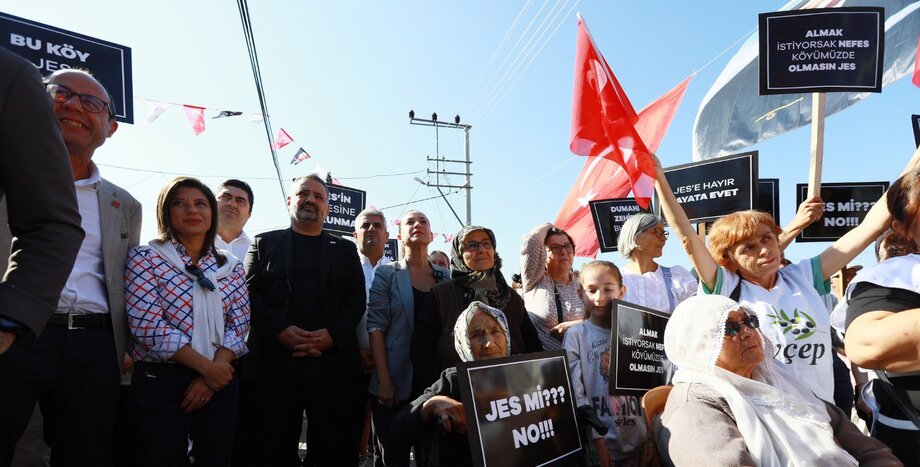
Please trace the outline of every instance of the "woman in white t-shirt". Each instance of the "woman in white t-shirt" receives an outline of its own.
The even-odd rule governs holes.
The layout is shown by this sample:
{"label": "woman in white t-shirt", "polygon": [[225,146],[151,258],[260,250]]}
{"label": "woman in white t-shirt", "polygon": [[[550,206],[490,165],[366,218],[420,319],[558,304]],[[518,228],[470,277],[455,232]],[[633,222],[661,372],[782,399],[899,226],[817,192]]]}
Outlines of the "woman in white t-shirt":
{"label": "woman in white t-shirt", "polygon": [[[821,399],[833,403],[833,374],[829,316],[821,296],[829,291],[828,278],[847,264],[887,228],[891,220],[885,201],[886,194],[870,210],[861,224],[854,228],[816,257],[780,268],[782,256],[778,235],[782,232],[769,214],[757,211],[740,211],[721,218],[714,223],[709,233],[709,249],[700,239],[676,199],[656,157],[656,187],[667,221],[676,231],[700,278],[699,293],[729,296],[757,312],[763,334],[773,343],[773,355],[777,362],[791,371]],[[820,209],[820,198],[805,201]]]}
{"label": "woman in white t-shirt", "polygon": [[623,284],[626,288],[626,294],[623,299],[628,302],[644,306],[670,314],[678,304],[696,293],[698,281],[688,270],[680,266],[666,267],[660,265],[654,260],[660,257],[668,237],[668,233],[659,218],[651,214],[639,213],[628,218],[621,228],[618,243],[618,252],[630,261],[622,268]]}

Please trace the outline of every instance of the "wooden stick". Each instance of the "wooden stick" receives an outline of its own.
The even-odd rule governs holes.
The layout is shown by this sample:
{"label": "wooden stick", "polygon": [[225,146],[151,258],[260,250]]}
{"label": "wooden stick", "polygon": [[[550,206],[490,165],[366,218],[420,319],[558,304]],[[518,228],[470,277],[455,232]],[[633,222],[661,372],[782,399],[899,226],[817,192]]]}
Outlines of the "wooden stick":
{"label": "wooden stick", "polygon": [[821,178],[823,159],[824,137],[825,109],[825,95],[822,93],[812,93],[811,155],[809,173],[808,198],[810,199],[816,196],[820,196],[821,188]]}
{"label": "wooden stick", "polygon": [[697,232],[700,238],[704,245],[706,244],[707,226],[708,225],[704,222],[701,222],[697,223]]}

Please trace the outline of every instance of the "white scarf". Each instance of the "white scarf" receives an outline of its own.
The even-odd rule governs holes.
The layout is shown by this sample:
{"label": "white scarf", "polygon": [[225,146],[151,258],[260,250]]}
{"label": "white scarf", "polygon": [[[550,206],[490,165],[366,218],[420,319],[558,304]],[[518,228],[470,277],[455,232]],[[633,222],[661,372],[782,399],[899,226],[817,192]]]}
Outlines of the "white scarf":
{"label": "white scarf", "polygon": [[881,287],[902,289],[916,293],[920,293],[920,254],[914,254],[891,258],[861,270],[857,274],[847,287],[846,296],[848,302],[856,285],[862,282],[872,283]]}
{"label": "white scarf", "polygon": [[505,356],[510,355],[511,342],[508,323],[504,314],[501,310],[487,305],[479,301],[473,301],[461,314],[456,320],[454,328],[454,341],[455,349],[463,362],[467,362],[475,360],[472,351],[468,333],[469,324],[479,310],[489,314],[499,323],[505,335],[506,341]]}
{"label": "white scarf", "polygon": [[153,240],[148,243],[157,253],[177,270],[188,276],[193,281],[192,292],[193,321],[192,325],[191,348],[208,359],[213,360],[216,350],[223,345],[224,331],[224,310],[219,283],[220,279],[227,277],[233,270],[237,261],[233,256],[221,251],[227,259],[226,263],[213,273],[201,269],[202,273],[214,284],[216,290],[210,291],[197,282],[197,278],[185,269],[186,264],[171,241],[162,242],[158,240]]}
{"label": "white scarf", "polygon": [[[760,334],[764,344],[764,361],[755,368],[750,379],[728,371],[715,365],[722,348],[726,320],[730,312],[744,308],[729,298],[717,295],[706,295],[688,298],[676,308],[667,325],[664,336],[666,356],[679,367],[673,379],[675,383],[700,383],[720,393],[726,400],[750,454],[757,466],[856,466],[858,462],[835,442],[825,405],[790,373],[778,366],[770,356],[772,344]],[[754,312],[746,310],[753,317]]]}

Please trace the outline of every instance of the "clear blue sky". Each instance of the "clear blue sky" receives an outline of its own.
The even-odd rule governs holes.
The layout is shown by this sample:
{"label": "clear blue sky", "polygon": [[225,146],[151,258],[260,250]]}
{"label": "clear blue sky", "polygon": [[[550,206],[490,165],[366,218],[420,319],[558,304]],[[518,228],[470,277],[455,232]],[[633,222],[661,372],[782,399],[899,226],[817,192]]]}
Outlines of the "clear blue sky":
{"label": "clear blue sky", "polygon": [[[616,1],[580,0],[474,1],[460,2],[389,1],[385,2],[258,1],[249,3],[272,123],[287,130],[297,141],[279,153],[285,180],[307,173],[318,163],[347,185],[367,190],[369,203],[381,207],[433,196],[433,192],[412,180],[425,174],[357,179],[382,174],[423,171],[428,167],[424,157],[435,154],[434,130],[407,124],[409,108],[422,118],[436,111],[444,121],[456,114],[472,126],[473,222],[494,228],[507,275],[517,271],[521,236],[535,225],[552,220],[584,162],[568,152],[577,10],[586,19],[597,42],[637,111],[754,29],[758,13],[779,9],[785,1]],[[6,0],[1,11],[132,47],[136,122],[143,122],[147,109],[143,98],[255,113],[259,108],[235,2],[207,0],[188,2],[59,1],[30,2]],[[284,227],[288,222],[262,126],[243,118],[208,120],[207,132],[194,137],[180,107],[171,109],[148,128],[125,124],[94,156],[105,177],[129,190],[145,207],[142,242],[155,236],[155,195],[173,172],[198,176],[213,186],[228,176],[249,180],[256,193],[255,210],[247,230],[253,233]],[[899,172],[914,148],[908,115],[920,112],[920,90],[905,79],[826,121],[825,182],[892,180]],[[781,220],[788,221],[795,212],[794,184],[807,181],[810,133],[805,127],[753,147],[760,151],[760,177],[781,179]],[[692,124],[702,98],[738,46],[696,75],[658,152],[665,166],[689,162]],[[435,232],[456,232],[459,226],[442,200],[412,204],[429,215]],[[462,159],[462,131],[441,130],[440,153],[447,158]],[[827,244],[792,245],[786,255],[793,259],[818,254]],[[662,264],[689,263],[673,240],[666,249]],[[293,167],[288,162],[299,145],[315,158]],[[464,197],[457,193],[449,198],[463,218]],[[402,208],[386,209],[388,217],[398,217]],[[432,248],[449,249],[439,237]],[[623,263],[616,253],[601,256]],[[872,263],[865,253],[857,262]]]}

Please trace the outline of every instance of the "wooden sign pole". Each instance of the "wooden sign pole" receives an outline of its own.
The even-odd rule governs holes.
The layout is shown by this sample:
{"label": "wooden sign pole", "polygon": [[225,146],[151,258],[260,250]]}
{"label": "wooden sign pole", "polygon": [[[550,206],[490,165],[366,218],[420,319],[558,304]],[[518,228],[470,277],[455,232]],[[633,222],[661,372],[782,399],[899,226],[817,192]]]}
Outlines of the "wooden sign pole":
{"label": "wooden sign pole", "polygon": [[823,160],[824,138],[825,110],[825,97],[824,93],[812,93],[812,99],[811,140],[811,156],[809,169],[808,188],[808,199],[819,196],[821,191],[821,177]]}

